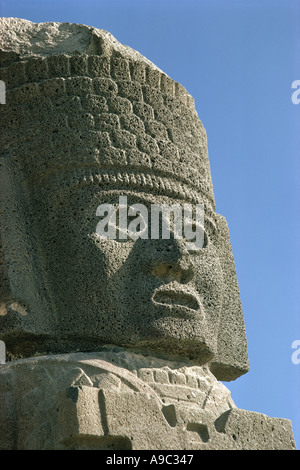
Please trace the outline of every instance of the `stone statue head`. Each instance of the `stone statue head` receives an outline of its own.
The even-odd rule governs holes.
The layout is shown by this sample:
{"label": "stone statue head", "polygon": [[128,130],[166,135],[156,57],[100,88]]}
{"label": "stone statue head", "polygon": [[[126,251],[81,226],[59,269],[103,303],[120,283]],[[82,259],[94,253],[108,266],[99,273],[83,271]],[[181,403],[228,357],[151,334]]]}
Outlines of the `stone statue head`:
{"label": "stone statue head", "polygon": [[[104,345],[111,344],[166,357],[183,357],[200,364],[209,364],[212,371],[220,381],[234,379],[248,370],[247,349],[243,317],[228,229],[225,218],[216,213],[210,173],[205,130],[195,110],[193,99],[181,85],[175,82],[137,52],[120,44],[107,32],[82,25],[51,23],[35,24],[28,21],[4,18],[2,24],[4,43],[1,54],[1,78],[7,86],[6,104],[0,107],[3,138],[1,149],[1,203],[2,277],[0,335],[11,357],[25,357],[33,354],[99,350]],[[114,215],[120,214],[120,199],[138,215],[143,207],[149,215],[153,207],[182,207],[186,204],[203,207],[202,244],[200,249],[192,249],[185,239],[177,237],[173,224],[167,237],[121,237],[120,217],[110,219],[111,226],[119,236],[112,238],[100,236],[98,228],[106,204],[115,209]]]}

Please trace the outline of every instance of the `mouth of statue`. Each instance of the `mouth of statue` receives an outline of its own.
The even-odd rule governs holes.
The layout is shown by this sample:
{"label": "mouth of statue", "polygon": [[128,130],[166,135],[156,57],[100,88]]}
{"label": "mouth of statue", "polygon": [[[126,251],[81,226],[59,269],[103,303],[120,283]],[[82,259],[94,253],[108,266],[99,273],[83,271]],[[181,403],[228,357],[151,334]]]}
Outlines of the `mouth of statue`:
{"label": "mouth of statue", "polygon": [[191,293],[178,289],[170,289],[162,288],[155,291],[152,299],[155,304],[162,305],[170,307],[181,307],[196,311],[200,310],[200,305],[198,300],[196,296]]}

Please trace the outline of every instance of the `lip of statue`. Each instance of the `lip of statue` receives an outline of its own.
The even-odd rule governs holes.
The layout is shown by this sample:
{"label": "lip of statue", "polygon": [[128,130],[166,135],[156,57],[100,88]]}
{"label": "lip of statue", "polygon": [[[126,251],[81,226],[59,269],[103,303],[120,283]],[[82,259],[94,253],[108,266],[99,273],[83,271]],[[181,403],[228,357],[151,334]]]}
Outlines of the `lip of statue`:
{"label": "lip of statue", "polygon": [[167,308],[171,313],[177,314],[181,312],[184,314],[191,313],[200,312],[201,308],[200,306],[200,302],[197,295],[194,290],[186,286],[182,287],[177,283],[172,283],[172,285],[165,285],[155,290],[152,299],[153,303],[158,306]]}

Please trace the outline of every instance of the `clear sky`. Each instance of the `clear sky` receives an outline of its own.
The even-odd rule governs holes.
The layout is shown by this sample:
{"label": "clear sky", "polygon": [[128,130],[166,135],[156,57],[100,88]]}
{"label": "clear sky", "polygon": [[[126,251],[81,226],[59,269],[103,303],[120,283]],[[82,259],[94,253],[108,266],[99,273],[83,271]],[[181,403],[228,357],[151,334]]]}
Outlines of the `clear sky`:
{"label": "clear sky", "polygon": [[82,23],[107,30],[121,42],[135,49],[152,61],[173,79],[181,83],[194,97],[198,114],[207,131],[210,161],[217,211],[226,217],[229,225],[246,326],[250,366],[250,372],[234,382],[226,383],[238,407],[292,420],[297,447],[300,450],[300,364],[292,363],[293,341],[300,340],[299,281],[299,243],[300,237],[299,196],[300,166],[299,162],[300,136],[300,105],[292,102],[292,83],[300,78],[300,0],[64,0],[8,0],[0,2],[0,16],[24,18],[36,22],[53,21]]}

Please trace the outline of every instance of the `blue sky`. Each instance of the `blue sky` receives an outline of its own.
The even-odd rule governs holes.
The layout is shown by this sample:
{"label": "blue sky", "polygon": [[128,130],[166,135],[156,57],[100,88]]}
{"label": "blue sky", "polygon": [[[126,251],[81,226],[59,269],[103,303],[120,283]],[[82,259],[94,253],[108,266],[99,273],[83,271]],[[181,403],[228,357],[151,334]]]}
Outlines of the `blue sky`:
{"label": "blue sky", "polygon": [[300,0],[294,0],[112,0],[58,1],[24,0],[0,1],[0,16],[24,18],[36,22],[53,21],[82,23],[107,30],[121,42],[137,50],[153,62],[172,78],[182,84],[194,96],[197,112],[207,131],[210,161],[217,211],[225,216],[229,225],[246,326],[250,366],[250,372],[234,382],[226,383],[238,407],[292,420],[297,447],[300,448],[300,365],[292,362],[292,343],[300,338],[299,283],[299,242],[300,238],[299,195],[300,106],[292,103],[292,82],[300,79]]}

